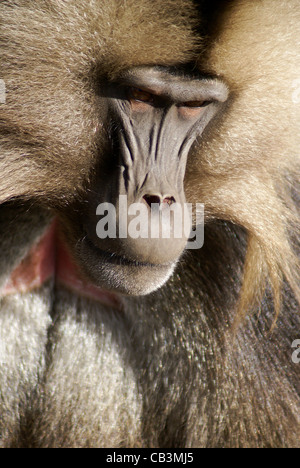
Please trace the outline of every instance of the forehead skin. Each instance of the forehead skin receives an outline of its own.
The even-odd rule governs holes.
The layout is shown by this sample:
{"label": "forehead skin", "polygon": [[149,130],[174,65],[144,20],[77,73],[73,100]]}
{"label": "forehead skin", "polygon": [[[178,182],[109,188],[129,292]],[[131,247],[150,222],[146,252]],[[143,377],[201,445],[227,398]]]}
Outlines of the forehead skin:
{"label": "forehead skin", "polygon": [[222,102],[226,101],[228,95],[228,91],[226,85],[220,81],[204,78],[193,78],[183,75],[170,73],[169,71],[151,67],[137,67],[126,72],[120,76],[120,80],[121,84],[135,86],[139,87],[155,95],[163,95],[170,98],[174,102],[180,102],[204,99],[216,100]]}

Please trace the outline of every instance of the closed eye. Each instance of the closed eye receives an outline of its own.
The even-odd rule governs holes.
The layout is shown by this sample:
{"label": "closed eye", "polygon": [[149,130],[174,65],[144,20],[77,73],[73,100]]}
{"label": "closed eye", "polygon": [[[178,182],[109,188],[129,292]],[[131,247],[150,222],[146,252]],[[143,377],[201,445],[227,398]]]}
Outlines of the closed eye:
{"label": "closed eye", "polygon": [[135,88],[133,87],[128,89],[128,99],[131,101],[140,102],[144,103],[151,104],[154,102],[154,97],[151,93],[139,88]]}
{"label": "closed eye", "polygon": [[190,101],[184,102],[179,104],[179,107],[196,108],[200,108],[208,106],[211,102],[212,101],[200,101],[194,100],[196,101]]}
{"label": "closed eye", "polygon": [[200,118],[205,112],[205,108],[213,101],[200,101],[196,100],[194,101],[190,101],[184,102],[177,104],[179,115],[183,117],[188,119],[190,118],[194,119],[195,118]]}

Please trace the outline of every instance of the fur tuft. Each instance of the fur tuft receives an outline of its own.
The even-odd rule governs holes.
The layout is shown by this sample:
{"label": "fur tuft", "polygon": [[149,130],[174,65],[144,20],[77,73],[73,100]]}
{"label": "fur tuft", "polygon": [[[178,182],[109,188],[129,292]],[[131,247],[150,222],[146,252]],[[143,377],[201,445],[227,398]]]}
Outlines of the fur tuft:
{"label": "fur tuft", "polygon": [[[262,2],[238,0],[226,11],[215,33],[216,39],[205,57],[199,60],[199,68],[210,70],[225,78],[231,90],[231,99],[223,119],[200,144],[199,158],[194,157],[189,167],[191,178],[199,189],[197,197],[201,192],[209,217],[228,220],[246,229],[249,238],[244,273],[244,278],[235,326],[244,318],[249,310],[255,310],[259,305],[268,283],[272,286],[276,320],[282,305],[282,289],[284,280],[288,281],[300,305],[299,225],[300,135],[300,105],[296,95],[300,66],[298,33],[296,27],[300,22],[300,6],[297,0],[291,2],[266,0]],[[197,161],[196,168],[193,161]]]}

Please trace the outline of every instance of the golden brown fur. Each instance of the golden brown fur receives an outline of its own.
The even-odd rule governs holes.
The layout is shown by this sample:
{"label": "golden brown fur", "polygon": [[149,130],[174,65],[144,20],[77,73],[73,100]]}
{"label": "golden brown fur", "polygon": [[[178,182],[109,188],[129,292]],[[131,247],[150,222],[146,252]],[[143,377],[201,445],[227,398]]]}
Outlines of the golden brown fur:
{"label": "golden brown fur", "polygon": [[[125,3],[107,0],[103,1],[81,2],[71,1],[57,2],[47,1],[1,1],[0,32],[1,53],[0,58],[1,78],[5,81],[7,92],[7,106],[1,106],[0,121],[1,125],[0,198],[2,202],[13,197],[63,197],[75,187],[79,188],[88,175],[93,163],[94,144],[93,135],[100,124],[98,110],[96,106],[96,93],[104,80],[133,65],[154,64],[173,65],[188,61],[192,56],[197,41],[193,35],[193,28],[196,24],[194,8],[189,0],[169,1],[138,2],[130,0]],[[64,177],[61,172],[62,163],[66,167],[68,178]],[[70,128],[69,121],[75,114],[78,118]]]}
{"label": "golden brown fur", "polygon": [[244,227],[250,235],[239,313],[242,318],[250,308],[255,308],[260,303],[267,278],[272,283],[277,317],[281,306],[281,291],[283,278],[288,281],[300,302],[300,264],[292,245],[291,233],[299,240],[300,120],[300,102],[293,102],[296,84],[299,77],[300,63],[296,24],[300,24],[300,8],[297,0],[292,2],[265,0],[261,2],[236,1],[219,18],[215,14],[216,24],[211,25],[215,39],[204,56],[199,59],[199,69],[209,70],[223,77],[230,86],[232,98],[224,118],[201,143],[199,151],[201,158],[193,158],[189,167],[191,176],[191,199],[202,198],[209,216],[226,219]]}
{"label": "golden brown fur", "polygon": [[[292,341],[300,338],[299,217],[299,108],[294,84],[299,82],[299,50],[297,46],[300,9],[298,0],[274,0],[198,1],[200,21],[190,0],[98,0],[74,1],[5,0],[0,3],[0,79],[5,80],[7,91],[6,104],[0,107],[0,286],[49,222],[49,207],[56,213],[73,202],[87,188],[106,134],[97,96],[108,78],[133,65],[181,65],[192,61],[194,69],[219,76],[229,85],[230,97],[224,113],[215,119],[191,152],[185,182],[188,201],[205,203],[207,220],[205,243],[201,251],[187,252],[167,286],[143,298],[126,298],[122,315],[49,283],[37,292],[0,299],[0,447],[299,447],[300,429],[299,365],[292,362]],[[232,330],[241,317],[245,319],[233,341]],[[269,334],[275,316],[281,309],[275,330]],[[200,41],[195,28],[200,28]]]}

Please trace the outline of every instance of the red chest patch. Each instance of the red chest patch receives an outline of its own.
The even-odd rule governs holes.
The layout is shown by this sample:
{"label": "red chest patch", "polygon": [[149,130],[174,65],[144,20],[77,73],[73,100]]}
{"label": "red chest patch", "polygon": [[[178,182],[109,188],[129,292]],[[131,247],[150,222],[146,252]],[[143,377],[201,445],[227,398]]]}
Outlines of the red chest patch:
{"label": "red chest patch", "polygon": [[48,279],[49,281],[52,277],[56,284],[62,284],[78,294],[100,302],[106,305],[116,308],[121,308],[122,303],[120,297],[113,293],[102,289],[94,285],[84,278],[67,249],[62,242],[58,240],[56,222],[53,222],[49,228],[36,245],[32,247],[28,254],[14,270],[4,286],[0,291],[0,296],[5,296],[18,293],[27,293],[42,286]]}

